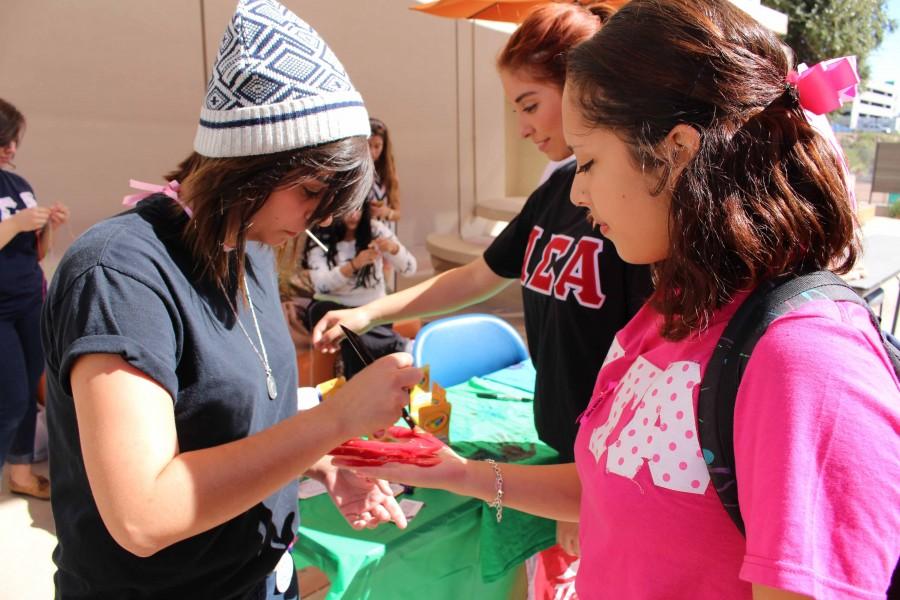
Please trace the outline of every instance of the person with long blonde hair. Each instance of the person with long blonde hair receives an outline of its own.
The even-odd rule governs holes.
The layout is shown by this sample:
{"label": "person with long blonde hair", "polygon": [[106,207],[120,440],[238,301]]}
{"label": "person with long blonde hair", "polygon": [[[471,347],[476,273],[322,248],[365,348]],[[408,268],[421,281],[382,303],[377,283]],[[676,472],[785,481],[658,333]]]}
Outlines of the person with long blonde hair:
{"label": "person with long blonde hair", "polygon": [[386,125],[379,119],[370,117],[370,126],[372,131],[369,141],[370,154],[374,163],[374,180],[367,199],[371,206],[373,217],[394,224],[400,219],[400,204],[399,181],[397,176],[392,141]]}

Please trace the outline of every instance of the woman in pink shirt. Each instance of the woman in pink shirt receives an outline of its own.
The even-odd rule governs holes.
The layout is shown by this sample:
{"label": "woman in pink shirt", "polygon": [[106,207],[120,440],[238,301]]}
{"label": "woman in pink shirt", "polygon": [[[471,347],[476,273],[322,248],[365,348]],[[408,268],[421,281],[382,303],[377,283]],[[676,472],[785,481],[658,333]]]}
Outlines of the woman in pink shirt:
{"label": "woman in pink shirt", "polygon": [[399,466],[365,470],[369,474],[482,498],[496,508],[509,507],[560,520],[580,520],[581,563],[576,586],[581,599],[883,598],[900,550],[900,385],[864,306],[816,299],[774,321],[753,351],[739,389],[735,411],[734,445],[745,538],[730,520],[711,483],[697,436],[698,385],[722,330],[750,290],[771,278],[829,268],[845,273],[855,261],[854,220],[841,170],[826,140],[812,129],[803,112],[809,101],[798,94],[792,69],[777,38],[725,0],[632,0],[599,33],[570,53],[563,101],[565,136],[579,163],[571,200],[589,209],[594,222],[627,262],[652,265],[657,289],[648,303],[618,334],[601,369],[575,443],[575,464],[540,466],[500,465],[462,459],[445,449],[443,463],[431,469]]}

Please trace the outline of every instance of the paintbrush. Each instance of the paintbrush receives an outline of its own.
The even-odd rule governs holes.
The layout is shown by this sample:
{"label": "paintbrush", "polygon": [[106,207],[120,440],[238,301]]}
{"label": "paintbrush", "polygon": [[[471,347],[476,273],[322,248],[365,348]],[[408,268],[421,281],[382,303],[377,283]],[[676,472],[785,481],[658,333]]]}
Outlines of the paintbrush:
{"label": "paintbrush", "polygon": [[[340,326],[346,337],[347,341],[363,363],[364,365],[368,365],[372,363],[374,359],[365,348],[360,337],[354,332],[345,326]],[[402,418],[413,431],[417,425],[410,415],[406,407],[402,408]]]}

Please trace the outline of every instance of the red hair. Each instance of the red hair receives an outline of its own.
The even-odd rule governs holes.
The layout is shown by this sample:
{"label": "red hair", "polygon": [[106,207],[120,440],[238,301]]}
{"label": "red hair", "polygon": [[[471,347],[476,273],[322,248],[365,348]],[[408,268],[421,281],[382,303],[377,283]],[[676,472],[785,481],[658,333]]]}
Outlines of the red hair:
{"label": "red hair", "polygon": [[498,57],[497,66],[499,70],[525,71],[536,80],[557,85],[561,89],[565,86],[566,56],[569,50],[591,37],[614,11],[610,3],[596,3],[586,6],[576,3],[553,3],[539,6],[532,11],[512,35]]}

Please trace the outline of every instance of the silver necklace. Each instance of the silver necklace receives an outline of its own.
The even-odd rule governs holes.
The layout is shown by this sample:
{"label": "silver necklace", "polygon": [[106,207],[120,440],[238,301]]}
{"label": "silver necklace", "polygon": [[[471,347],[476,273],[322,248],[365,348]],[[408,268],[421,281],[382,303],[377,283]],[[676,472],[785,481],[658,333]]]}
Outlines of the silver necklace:
{"label": "silver necklace", "polygon": [[260,343],[261,351],[257,348],[248,332],[243,325],[238,315],[238,311],[226,293],[226,297],[233,311],[238,324],[254,351],[257,355],[266,373],[266,385],[269,398],[275,400],[278,394],[277,387],[268,359],[265,347],[256,316],[248,283],[245,276],[244,281],[244,286],[256,332]]}

